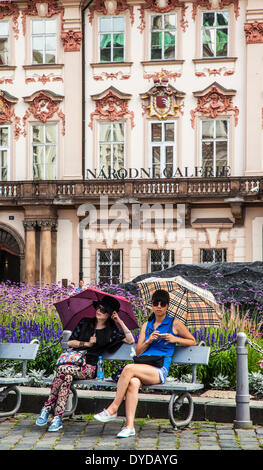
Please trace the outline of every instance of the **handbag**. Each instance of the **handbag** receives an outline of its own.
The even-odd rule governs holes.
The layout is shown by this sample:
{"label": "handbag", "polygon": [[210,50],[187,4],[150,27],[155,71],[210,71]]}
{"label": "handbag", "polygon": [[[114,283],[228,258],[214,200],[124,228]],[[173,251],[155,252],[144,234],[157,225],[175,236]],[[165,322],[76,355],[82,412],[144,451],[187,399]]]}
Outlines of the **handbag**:
{"label": "handbag", "polygon": [[64,365],[66,364],[79,366],[83,364],[84,360],[84,357],[87,351],[85,350],[72,350],[64,352],[60,355],[57,361],[56,365]]}
{"label": "handbag", "polygon": [[140,355],[142,356],[134,356],[133,359],[135,364],[146,364],[154,366],[158,368],[160,368],[163,366],[164,360],[164,356],[145,355]]}

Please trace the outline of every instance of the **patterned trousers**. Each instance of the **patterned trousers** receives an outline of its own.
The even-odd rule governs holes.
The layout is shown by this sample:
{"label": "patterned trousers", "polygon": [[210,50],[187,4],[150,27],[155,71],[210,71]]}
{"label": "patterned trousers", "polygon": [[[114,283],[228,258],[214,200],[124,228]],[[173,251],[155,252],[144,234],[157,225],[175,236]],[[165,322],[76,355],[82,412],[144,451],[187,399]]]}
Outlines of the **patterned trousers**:
{"label": "patterned trousers", "polygon": [[45,403],[44,406],[49,409],[54,409],[54,416],[62,416],[64,412],[70,391],[70,387],[73,380],[79,379],[83,379],[92,378],[95,376],[96,366],[91,365],[87,364],[87,365],[80,368],[76,366],[70,365],[62,365],[58,366],[56,373],[51,385],[51,391],[48,399]]}

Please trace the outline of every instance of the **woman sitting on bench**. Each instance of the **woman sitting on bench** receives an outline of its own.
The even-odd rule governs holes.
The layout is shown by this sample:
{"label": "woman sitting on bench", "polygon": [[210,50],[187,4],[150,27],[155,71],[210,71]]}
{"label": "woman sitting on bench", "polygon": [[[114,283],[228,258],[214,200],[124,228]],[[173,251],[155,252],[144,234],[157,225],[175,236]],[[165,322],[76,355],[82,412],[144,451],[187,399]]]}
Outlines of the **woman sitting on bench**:
{"label": "woman sitting on bench", "polygon": [[[101,301],[94,301],[93,304],[96,310],[96,314],[95,318],[83,318],[76,327],[68,341],[68,347],[75,349],[86,350],[84,362],[81,366],[69,364],[60,365],[57,367],[56,374],[52,382],[50,394],[36,421],[37,426],[43,426],[47,424],[48,418],[52,408],[54,411],[54,417],[47,431],[59,431],[62,427],[62,418],[70,391],[70,386],[73,380],[92,378],[95,376],[98,357],[105,351],[111,352],[116,350],[124,342],[131,344],[135,342],[131,332],[120,318],[117,313],[120,307],[118,300],[106,294]],[[117,327],[116,322],[120,325],[122,331]]]}
{"label": "woman sitting on bench", "polygon": [[118,433],[117,437],[129,437],[135,435],[134,422],[138,399],[138,393],[141,385],[153,385],[165,382],[176,344],[184,346],[191,346],[196,344],[195,339],[184,324],[179,320],[166,314],[169,304],[169,293],[161,289],[154,292],[152,299],[152,313],[147,322],[143,325],[140,333],[136,350],[137,357],[140,356],[139,363],[129,364],[125,366],[118,381],[116,395],[114,400],[108,408],[99,413],[94,415],[95,419],[101,422],[108,422],[116,419],[118,409],[125,396],[126,426]]}

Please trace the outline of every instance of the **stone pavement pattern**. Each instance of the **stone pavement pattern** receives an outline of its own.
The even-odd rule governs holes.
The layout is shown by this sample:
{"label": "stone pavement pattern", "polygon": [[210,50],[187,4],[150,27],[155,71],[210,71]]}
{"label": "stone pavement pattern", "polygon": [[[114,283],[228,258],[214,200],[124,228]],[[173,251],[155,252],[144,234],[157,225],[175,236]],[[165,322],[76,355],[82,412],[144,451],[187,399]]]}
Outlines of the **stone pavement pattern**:
{"label": "stone pavement pattern", "polygon": [[174,430],[167,419],[136,419],[136,436],[130,438],[120,439],[115,436],[124,424],[124,420],[119,417],[117,422],[104,424],[96,422],[91,416],[84,415],[71,419],[64,419],[63,424],[63,430],[53,433],[47,431],[47,427],[39,427],[35,425],[37,415],[21,413],[14,417],[0,420],[0,450],[101,450],[105,451],[114,450],[221,450],[263,450],[263,426],[254,426],[249,429],[234,429],[232,424],[205,422],[193,422],[186,428],[182,430]]}

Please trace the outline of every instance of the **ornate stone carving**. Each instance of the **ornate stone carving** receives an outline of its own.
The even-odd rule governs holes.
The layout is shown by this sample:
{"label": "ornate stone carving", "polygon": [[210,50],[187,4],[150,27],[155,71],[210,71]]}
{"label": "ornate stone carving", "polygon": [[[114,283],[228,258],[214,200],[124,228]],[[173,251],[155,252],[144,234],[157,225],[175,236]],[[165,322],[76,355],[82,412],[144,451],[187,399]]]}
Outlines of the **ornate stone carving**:
{"label": "ornate stone carving", "polygon": [[63,96],[50,92],[46,90],[41,90],[43,91],[36,92],[32,95],[28,97],[24,97],[24,101],[30,104],[28,109],[25,114],[23,118],[24,131],[23,133],[24,137],[26,134],[26,130],[25,128],[27,120],[31,114],[38,120],[44,123],[46,123],[48,119],[53,117],[56,112],[62,120],[63,124],[62,134],[65,135],[65,117],[64,113],[60,109],[58,103],[63,100]]}
{"label": "ornate stone carving", "polygon": [[159,13],[166,13],[172,11],[176,8],[181,8],[181,17],[180,24],[184,32],[188,26],[188,22],[185,18],[186,8],[185,3],[178,0],[167,0],[164,5],[160,4],[159,0],[146,0],[144,4],[140,6],[140,24],[138,27],[141,33],[142,33],[145,28],[145,21],[144,16],[147,9],[154,12]]}
{"label": "ornate stone carving", "polygon": [[[94,16],[95,11],[99,13],[103,13],[105,15],[117,15],[122,12],[128,9],[130,13],[131,23],[132,25],[134,22],[134,13],[133,6],[128,4],[127,0],[95,0],[89,8],[90,13],[89,16],[89,22],[92,23]],[[111,13],[108,12],[111,11]]]}
{"label": "ornate stone carving", "polygon": [[37,226],[43,231],[47,230],[52,231],[56,231],[57,229],[57,221],[56,221],[52,219],[39,219],[41,220],[37,220]]}
{"label": "ornate stone carving", "polygon": [[250,44],[263,43],[263,23],[260,23],[256,21],[257,22],[251,23],[245,23],[244,28],[246,36],[246,40],[247,44]]}
{"label": "ornate stone carving", "polygon": [[15,130],[14,132],[16,141],[18,139],[21,131],[20,124],[20,118],[16,115],[14,109],[11,107],[18,102],[18,99],[14,97],[8,93],[4,91],[0,90],[0,125],[13,122],[15,123]]}
{"label": "ornate stone carving", "polygon": [[25,219],[23,222],[23,224],[25,231],[31,231],[35,230],[37,225],[37,221],[35,220],[29,220]]}
{"label": "ornate stone carving", "polygon": [[18,25],[19,10],[15,2],[6,2],[0,1],[0,20],[1,20],[7,16],[12,16],[13,26],[14,35],[15,39],[18,39],[19,30]]}
{"label": "ornate stone carving", "polygon": [[168,83],[168,79],[163,77],[162,74],[158,78],[154,79],[154,86],[149,91],[145,93],[140,95],[142,100],[147,102],[143,107],[144,111],[148,112],[148,115],[156,117],[160,120],[166,120],[168,116],[177,116],[179,107],[177,103],[177,99],[182,99],[185,94],[180,92],[170,85]]}
{"label": "ornate stone carving", "polygon": [[89,125],[92,129],[94,116],[97,116],[101,119],[105,119],[111,121],[117,121],[124,118],[129,114],[131,121],[131,126],[134,127],[134,113],[128,109],[128,100],[130,99],[131,95],[121,93],[113,87],[111,87],[102,93],[98,95],[93,95],[92,98],[96,103],[96,110],[90,114],[91,119]]}
{"label": "ornate stone carving", "polygon": [[58,1],[56,0],[46,0],[45,5],[45,12],[41,13],[39,3],[43,3],[36,0],[28,0],[27,3],[27,7],[26,9],[22,11],[22,17],[23,33],[25,36],[26,30],[26,16],[39,16],[43,17],[44,16],[48,18],[49,18],[57,14],[61,14],[61,21],[63,20],[64,8],[60,6]]}
{"label": "ornate stone carving", "polygon": [[235,124],[236,126],[238,122],[239,109],[233,105],[232,99],[236,92],[233,90],[227,90],[219,85],[218,83],[214,82],[211,86],[204,90],[199,92],[193,92],[194,96],[198,99],[197,107],[193,110],[191,110],[191,124],[194,129],[195,117],[197,113],[203,116],[208,117],[213,119],[223,114],[228,113],[234,114]]}
{"label": "ornate stone carving", "polygon": [[61,34],[61,38],[64,46],[64,50],[65,52],[69,52],[80,51],[82,40],[82,33],[83,32],[79,31],[67,30],[69,31],[63,31]]}

